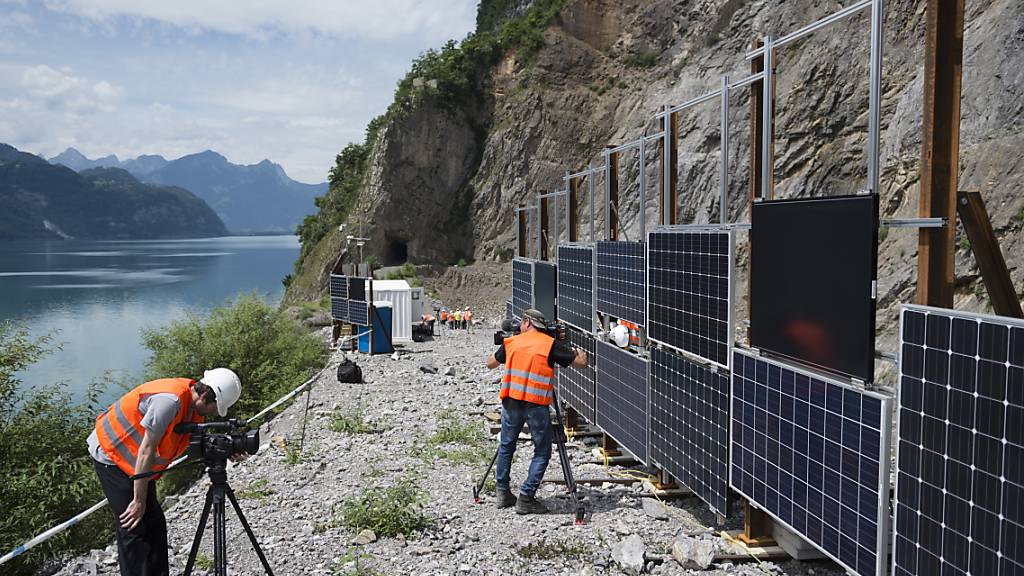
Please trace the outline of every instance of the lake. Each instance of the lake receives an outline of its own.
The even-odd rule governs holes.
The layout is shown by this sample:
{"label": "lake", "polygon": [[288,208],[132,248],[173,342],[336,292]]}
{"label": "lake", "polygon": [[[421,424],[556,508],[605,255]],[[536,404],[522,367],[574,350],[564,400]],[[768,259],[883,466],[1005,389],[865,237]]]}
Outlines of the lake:
{"label": "lake", "polygon": [[[277,303],[283,294],[282,278],[290,273],[301,247],[295,235],[149,241],[26,241],[0,242],[0,320],[17,320],[26,324],[34,336],[52,332],[63,347],[19,375],[27,388],[60,381],[66,382],[79,399],[88,384],[112,370],[135,377],[142,376],[149,353],[142,343],[141,332],[144,328],[161,326],[190,312],[203,312],[240,293],[255,291]],[[102,400],[113,400],[113,391]]]}

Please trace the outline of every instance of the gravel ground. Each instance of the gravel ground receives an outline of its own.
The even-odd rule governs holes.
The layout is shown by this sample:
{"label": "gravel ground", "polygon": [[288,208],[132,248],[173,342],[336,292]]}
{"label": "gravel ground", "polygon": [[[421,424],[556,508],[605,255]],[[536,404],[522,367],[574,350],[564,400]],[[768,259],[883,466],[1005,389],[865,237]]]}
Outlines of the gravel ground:
{"label": "gravel ground", "polygon": [[[478,506],[472,500],[472,486],[487,463],[455,464],[441,454],[465,448],[447,444],[431,450],[427,442],[446,413],[485,429],[484,411],[497,408],[498,371],[487,371],[482,362],[493,349],[489,330],[455,333],[438,340],[405,346],[395,357],[350,355],[363,369],[366,384],[338,384],[333,369],[343,356],[337,351],[312,390],[302,457],[294,458],[306,405],[304,396],[261,430],[261,452],[229,468],[229,480],[276,574],[340,575],[345,574],[620,574],[624,570],[613,558],[612,549],[635,534],[644,545],[643,571],[658,574],[778,574],[801,575],[844,574],[835,564],[823,561],[715,563],[706,570],[687,570],[670,555],[674,539],[707,541],[720,548],[728,545],[714,534],[714,516],[695,498],[670,501],[666,520],[645,514],[640,487],[608,484],[584,488],[591,516],[585,526],[573,526],[570,503],[559,486],[545,483],[538,495],[554,513],[542,516],[516,516],[512,510],[497,510],[490,495]],[[412,477],[428,497],[424,509],[431,525],[407,537],[381,537],[365,545],[352,544],[357,533],[338,520],[343,501],[367,491],[382,491],[403,477]],[[208,483],[206,478],[191,489],[164,504],[170,532],[172,573],[181,573],[196,529]],[[228,511],[229,573],[240,575],[264,573],[233,511]],[[58,574],[116,574],[117,568],[113,546],[70,561]],[[331,416],[362,405],[370,423],[389,428],[380,433],[346,434],[330,429]],[[589,439],[569,443],[576,478],[604,478],[609,474],[602,465],[591,463]],[[522,440],[513,469],[513,484],[523,481],[532,450],[529,440]],[[205,531],[202,555],[212,559],[212,530]],[[547,471],[547,480],[563,477],[556,455]],[[488,435],[477,451],[492,454],[497,439]],[[423,372],[421,366],[437,367],[436,375]],[[545,558],[529,557],[528,545]],[[454,376],[443,375],[451,367]]]}

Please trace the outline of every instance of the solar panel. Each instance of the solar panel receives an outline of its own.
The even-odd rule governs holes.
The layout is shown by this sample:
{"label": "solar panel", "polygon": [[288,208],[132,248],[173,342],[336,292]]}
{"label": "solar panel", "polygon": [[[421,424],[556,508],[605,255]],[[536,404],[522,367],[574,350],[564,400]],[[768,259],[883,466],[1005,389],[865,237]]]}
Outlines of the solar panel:
{"label": "solar panel", "polygon": [[731,487],[853,573],[864,575],[885,574],[888,547],[890,438],[891,422],[891,400],[887,397],[848,386],[736,348],[733,363],[732,454]]}
{"label": "solar panel", "polygon": [[331,315],[333,319],[343,321],[348,321],[349,313],[349,309],[348,300],[344,298],[330,297],[331,307]]}
{"label": "solar panel", "polygon": [[359,277],[348,277],[348,297],[350,301],[361,302],[367,302],[366,287],[367,278]]}
{"label": "solar panel", "polygon": [[593,265],[593,247],[584,245],[559,245],[558,250],[558,308],[559,319],[586,332],[591,332],[593,328],[593,300],[594,296]]}
{"label": "solar panel", "polygon": [[332,298],[348,299],[348,280],[346,276],[341,275],[331,274],[330,276],[329,293]]}
{"label": "solar panel", "polygon": [[893,568],[893,575],[940,574],[1003,576],[1024,574],[1024,321],[920,306],[904,305],[901,317],[900,381]]}
{"label": "solar panel", "polygon": [[511,320],[513,317],[512,299],[507,299],[505,305],[506,319]]}
{"label": "solar panel", "polygon": [[540,311],[547,320],[556,318],[557,284],[557,267],[550,262],[534,261],[533,280],[534,308]]}
{"label": "solar panel", "polygon": [[595,303],[597,311],[644,326],[646,322],[645,317],[645,245],[641,242],[627,242],[606,241],[596,243],[596,267],[595,286],[596,294]]}
{"label": "solar panel", "polygon": [[625,351],[605,342],[596,342],[596,424],[641,462],[647,462],[648,424],[648,361],[635,354]]}
{"label": "solar panel", "polygon": [[678,354],[656,349],[651,351],[650,378],[650,441],[651,459],[697,495],[714,511],[724,516],[728,513],[729,476],[729,434],[730,420],[729,405],[730,385],[729,376],[696,363]]}
{"label": "solar panel", "polygon": [[369,303],[350,300],[349,303],[349,322],[361,326],[369,326],[369,315],[368,311]]}
{"label": "solar panel", "polygon": [[702,226],[686,227],[653,231],[648,236],[648,278],[649,324],[648,335],[651,340],[672,348],[690,353],[728,369],[732,342],[732,276],[734,252],[733,233],[727,229],[712,229]]}
{"label": "solar panel", "polygon": [[512,313],[515,318],[521,318],[523,312],[533,306],[533,261],[517,258],[513,260],[512,289]]}
{"label": "solar panel", "polygon": [[589,362],[587,366],[582,368],[568,367],[558,367],[557,372],[557,381],[559,397],[590,422],[595,422],[595,386],[596,372],[594,367],[595,357],[595,340],[591,334],[570,328],[566,330],[568,343],[584,350],[588,354]]}

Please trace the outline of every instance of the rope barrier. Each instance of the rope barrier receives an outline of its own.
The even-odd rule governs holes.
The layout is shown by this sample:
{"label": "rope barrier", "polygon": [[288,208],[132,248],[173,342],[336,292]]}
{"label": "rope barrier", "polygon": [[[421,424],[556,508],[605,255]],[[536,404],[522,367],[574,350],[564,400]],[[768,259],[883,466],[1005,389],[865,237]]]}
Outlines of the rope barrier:
{"label": "rope barrier", "polygon": [[[0,566],[29,550],[49,540],[55,536],[69,529],[108,504],[108,500],[104,499],[81,513],[43,532],[21,545],[16,547],[0,558]],[[250,424],[284,403],[306,390],[327,368],[327,366],[302,384],[252,417],[246,420],[246,424]],[[174,460],[168,467],[167,471],[172,470],[188,459],[187,455]]]}

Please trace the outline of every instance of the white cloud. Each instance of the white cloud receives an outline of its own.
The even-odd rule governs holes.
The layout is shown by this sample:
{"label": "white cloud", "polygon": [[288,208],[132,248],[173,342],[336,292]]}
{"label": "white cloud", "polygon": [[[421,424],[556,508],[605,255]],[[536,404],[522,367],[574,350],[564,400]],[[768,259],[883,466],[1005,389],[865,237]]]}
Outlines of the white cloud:
{"label": "white cloud", "polygon": [[74,14],[99,22],[116,17],[129,17],[149,19],[184,28],[196,28],[232,34],[260,37],[279,32],[287,33],[309,31],[330,36],[382,39],[398,38],[412,34],[422,34],[433,42],[461,35],[470,28],[475,15],[476,0],[382,0],[357,2],[332,0],[250,0],[242,3],[237,0],[183,0],[161,1],[119,0],[46,0],[45,5],[52,10]]}
{"label": "white cloud", "polygon": [[38,65],[25,68],[21,78],[21,85],[30,95],[43,101],[52,110],[65,110],[76,113],[111,112],[116,110],[116,103],[122,94],[122,89],[104,80],[94,82],[82,77],[75,76],[69,68],[55,69],[46,65]]}

